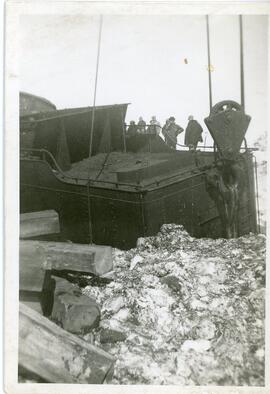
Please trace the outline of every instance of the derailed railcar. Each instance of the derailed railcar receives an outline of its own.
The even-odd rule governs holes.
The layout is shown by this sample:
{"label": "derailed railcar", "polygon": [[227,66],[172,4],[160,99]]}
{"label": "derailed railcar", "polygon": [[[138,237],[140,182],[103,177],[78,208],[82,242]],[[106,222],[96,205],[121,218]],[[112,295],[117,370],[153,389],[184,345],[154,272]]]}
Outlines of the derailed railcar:
{"label": "derailed railcar", "polygon": [[[213,152],[195,151],[176,151],[169,148],[159,136],[148,134],[126,138],[124,123],[127,104],[111,106],[96,107],[93,133],[91,142],[90,131],[94,112],[92,108],[85,108],[57,111],[52,114],[21,118],[21,212],[45,209],[54,209],[59,213],[62,237],[75,242],[105,244],[125,249],[135,246],[138,237],[156,234],[163,223],[172,223],[183,224],[190,234],[197,237],[205,237],[236,236],[257,231],[255,197],[254,173],[252,152],[248,148],[240,150],[249,121],[242,108],[234,102],[229,101],[215,106],[206,121],[215,142]],[[92,143],[92,153],[89,158],[89,147]],[[27,138],[31,132],[31,139]]]}

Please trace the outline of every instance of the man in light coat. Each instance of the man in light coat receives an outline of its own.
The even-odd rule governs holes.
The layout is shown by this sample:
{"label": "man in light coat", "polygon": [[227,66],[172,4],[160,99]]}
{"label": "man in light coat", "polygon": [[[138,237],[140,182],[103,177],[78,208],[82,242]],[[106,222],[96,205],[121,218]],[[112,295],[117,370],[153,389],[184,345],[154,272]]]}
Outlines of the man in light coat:
{"label": "man in light coat", "polygon": [[148,125],[147,133],[155,135],[159,136],[157,135],[159,135],[161,130],[161,126],[159,122],[157,121],[156,116],[152,116],[150,123],[149,127]]}

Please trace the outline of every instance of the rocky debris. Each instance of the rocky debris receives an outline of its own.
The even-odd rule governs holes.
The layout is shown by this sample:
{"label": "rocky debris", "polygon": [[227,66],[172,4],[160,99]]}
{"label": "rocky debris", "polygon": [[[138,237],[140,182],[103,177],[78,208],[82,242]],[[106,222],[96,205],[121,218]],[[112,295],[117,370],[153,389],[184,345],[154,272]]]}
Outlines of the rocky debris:
{"label": "rocky debris", "polygon": [[[88,179],[94,179],[98,176],[99,180],[114,182],[119,181],[117,174],[120,170],[128,166],[138,168],[139,163],[139,169],[160,161],[168,159],[171,155],[171,153],[138,152],[134,153],[130,152],[110,152],[109,156],[105,153],[98,153],[90,158],[86,158],[79,162],[73,163],[71,169],[64,172],[71,177],[78,177]],[[106,160],[106,166],[103,165]]]}
{"label": "rocky debris", "polygon": [[104,311],[106,311],[110,313],[117,313],[125,304],[124,299],[122,296],[118,296],[111,299],[109,299],[103,304],[102,309]]}
{"label": "rocky debris", "polygon": [[[264,385],[264,330],[265,236],[252,234],[235,239],[197,239],[192,237],[179,225],[163,225],[156,237],[140,238],[136,248],[128,251],[115,250],[114,255],[115,280],[103,287],[87,286],[82,293],[94,298],[101,307],[101,328],[123,332],[126,336],[125,341],[105,343],[106,349],[117,358],[113,380],[113,384],[163,384],[198,385],[249,385],[260,386]],[[140,256],[141,260],[130,269],[131,263],[136,256]],[[95,344],[101,344],[100,338],[97,334]]]}
{"label": "rocky debris", "polygon": [[196,339],[198,340],[186,340],[181,347],[181,351],[185,352],[186,351],[193,350],[196,352],[204,352],[208,350],[211,346],[211,344],[209,341],[201,339]]}
{"label": "rocky debris", "polygon": [[106,329],[104,328],[100,330],[100,342],[101,344],[108,343],[112,343],[125,341],[125,340],[127,337],[125,333],[123,332],[110,329]]}
{"label": "rocky debris", "polygon": [[143,260],[143,258],[141,256],[137,255],[136,255],[132,258],[130,266],[130,270],[134,269],[137,264],[142,262]]}
{"label": "rocky debris", "polygon": [[167,276],[161,278],[160,280],[162,284],[166,284],[171,290],[176,292],[180,292],[182,287],[180,282],[178,278],[175,276],[171,275],[167,275]]}
{"label": "rocky debris", "polygon": [[69,332],[76,334],[84,334],[91,331],[91,330],[99,325],[100,317],[100,309],[94,298],[83,295],[80,288],[64,279],[60,278],[56,278],[56,285],[54,297],[54,303],[51,318],[53,321]]}

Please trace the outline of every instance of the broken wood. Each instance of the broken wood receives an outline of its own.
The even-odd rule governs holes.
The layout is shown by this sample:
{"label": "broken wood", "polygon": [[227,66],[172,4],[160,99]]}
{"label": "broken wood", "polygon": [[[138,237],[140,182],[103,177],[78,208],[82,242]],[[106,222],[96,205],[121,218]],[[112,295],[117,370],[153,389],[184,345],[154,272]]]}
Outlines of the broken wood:
{"label": "broken wood", "polygon": [[45,382],[56,383],[71,383],[100,384],[109,381],[112,377],[115,359],[108,353],[90,344],[78,337],[67,332],[46,318],[40,315],[26,306],[20,303],[19,312],[19,367],[29,372],[42,378]]}
{"label": "broken wood", "polygon": [[41,292],[31,291],[19,290],[19,300],[23,303],[37,312],[45,316],[50,316],[52,312],[54,303],[54,295],[55,281],[49,277],[49,280],[45,275],[44,284]]}
{"label": "broken wood", "polygon": [[20,302],[21,302],[28,307],[34,310],[38,313],[42,315],[43,315],[42,302],[40,294],[34,293],[29,292],[19,291],[19,298]]}
{"label": "broken wood", "polygon": [[20,241],[20,250],[19,273],[19,297],[21,301],[38,312],[47,316],[49,316],[52,310],[55,284],[55,280],[51,278],[51,272],[45,269],[45,268],[41,262],[44,261],[45,257],[44,249],[39,247],[35,247],[35,253],[33,253],[33,248],[31,244],[26,241]]}
{"label": "broken wood", "polygon": [[[34,241],[24,241],[20,240],[19,247],[19,286],[20,290],[29,291],[41,292],[43,287],[44,280],[45,274],[45,267],[43,262],[46,258],[44,248],[42,248]],[[35,242],[34,246],[32,242]]]}
{"label": "broken wood", "polygon": [[31,260],[33,266],[35,265],[47,270],[67,270],[85,273],[90,273],[96,275],[101,275],[112,270],[112,248],[108,246],[85,245],[63,242],[54,242],[27,240],[20,240],[20,259],[25,259],[24,253],[27,251],[27,258]]}
{"label": "broken wood", "polygon": [[58,213],[53,210],[44,210],[46,211],[33,212],[20,214],[20,238],[25,238],[34,237],[42,235],[52,234],[56,234],[60,232],[59,221]]}

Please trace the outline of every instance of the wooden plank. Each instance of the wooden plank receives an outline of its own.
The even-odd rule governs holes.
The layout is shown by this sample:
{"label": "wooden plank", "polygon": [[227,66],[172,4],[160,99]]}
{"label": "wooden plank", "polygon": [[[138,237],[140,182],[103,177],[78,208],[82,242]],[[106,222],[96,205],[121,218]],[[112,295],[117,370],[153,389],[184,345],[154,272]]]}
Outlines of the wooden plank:
{"label": "wooden plank", "polygon": [[19,280],[19,299],[34,309],[47,316],[50,315],[53,305],[53,297],[55,285],[55,280],[51,278],[51,274],[49,270],[47,270],[43,263],[46,257],[44,248],[37,245],[33,248],[31,241],[24,241],[20,240]]}
{"label": "wooden plank", "polygon": [[46,257],[45,266],[47,269],[62,270],[72,270],[84,272],[91,272],[95,271],[95,253],[89,249],[88,245],[75,244],[62,242],[52,243],[54,242],[43,242],[42,244],[45,250]]}
{"label": "wooden plank", "polygon": [[34,310],[40,314],[43,315],[43,313],[41,303],[39,298],[35,299],[37,300],[28,301],[24,300],[20,293],[20,302],[21,302],[25,305]]}
{"label": "wooden plank", "polygon": [[51,316],[54,304],[55,279],[51,278],[50,272],[47,271],[45,277],[43,286],[42,291],[38,292],[37,291],[19,290],[19,300],[36,311],[45,316]]}
{"label": "wooden plank", "polygon": [[45,252],[44,248],[40,247],[36,241],[24,241],[20,240],[19,251],[20,258],[19,261],[19,287],[21,291],[31,291],[40,292],[42,291],[45,277],[45,268],[43,263],[46,259]]}
{"label": "wooden plank", "polygon": [[91,250],[94,254],[95,252],[95,270],[94,274],[99,276],[109,272],[113,269],[113,264],[112,249],[110,246],[92,245],[88,245],[89,250]]}
{"label": "wooden plank", "polygon": [[20,303],[19,312],[19,366],[24,369],[42,378],[47,382],[54,383],[69,383],[102,384],[106,378],[106,383],[112,376],[115,359],[111,355],[76,336],[67,332],[53,323],[48,319],[40,315],[26,306]]}
{"label": "wooden plank", "polygon": [[30,240],[20,240],[20,258],[24,263],[26,259],[31,260],[32,263],[27,265],[37,266],[47,270],[69,270],[97,275],[101,275],[112,270],[112,248],[107,246],[87,245],[63,242],[53,242]]}
{"label": "wooden plank", "polygon": [[47,211],[32,212],[28,213],[20,214],[20,238],[34,237],[36,236],[48,234],[55,234],[60,232],[59,221],[58,213],[53,210],[45,210]]}

